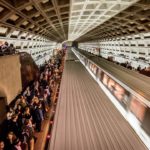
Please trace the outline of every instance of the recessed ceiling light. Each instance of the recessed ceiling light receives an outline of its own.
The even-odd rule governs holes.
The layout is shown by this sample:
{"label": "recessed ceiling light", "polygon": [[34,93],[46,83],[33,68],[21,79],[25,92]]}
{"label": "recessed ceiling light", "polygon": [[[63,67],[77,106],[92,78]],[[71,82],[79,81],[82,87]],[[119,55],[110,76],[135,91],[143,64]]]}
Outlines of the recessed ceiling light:
{"label": "recessed ceiling light", "polygon": [[2,27],[0,27],[0,33],[6,34],[5,33],[7,32],[8,28]]}
{"label": "recessed ceiling light", "polygon": [[25,21],[21,24],[25,26],[30,22],[26,21]]}
{"label": "recessed ceiling light", "polygon": [[27,6],[25,9],[28,11],[32,10],[33,8],[33,6]]}
{"label": "recessed ceiling light", "polygon": [[46,3],[50,0],[43,0],[42,3]]}
{"label": "recessed ceiling light", "polygon": [[20,17],[18,16],[14,14],[15,15],[10,16],[10,18],[9,19],[13,21],[15,21]]}

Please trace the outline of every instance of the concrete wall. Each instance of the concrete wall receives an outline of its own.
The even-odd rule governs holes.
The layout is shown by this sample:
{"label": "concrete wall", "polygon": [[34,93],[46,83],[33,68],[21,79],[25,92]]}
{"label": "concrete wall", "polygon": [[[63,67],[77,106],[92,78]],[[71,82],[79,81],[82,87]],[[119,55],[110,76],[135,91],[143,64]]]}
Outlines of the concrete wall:
{"label": "concrete wall", "polygon": [[22,88],[21,78],[21,74],[20,67],[21,69],[20,59],[18,55],[13,55],[15,56],[1,56],[0,59],[0,97],[6,97],[6,104],[10,104],[13,99],[21,92]]}

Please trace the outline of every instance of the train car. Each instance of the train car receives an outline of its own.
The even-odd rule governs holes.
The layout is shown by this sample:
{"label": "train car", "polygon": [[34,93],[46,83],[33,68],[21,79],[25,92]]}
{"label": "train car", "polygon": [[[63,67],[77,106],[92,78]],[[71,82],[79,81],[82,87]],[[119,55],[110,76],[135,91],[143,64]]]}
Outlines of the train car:
{"label": "train car", "polygon": [[150,107],[147,102],[149,101],[134,91],[132,90],[126,85],[110,74],[105,70],[101,68],[91,60],[77,51],[75,50],[73,50],[74,52],[81,62],[83,62],[82,58],[84,57],[84,61],[87,62],[88,65],[86,65],[87,70],[88,70],[93,77],[100,85],[104,91],[109,97],[109,99],[113,102],[116,107],[121,113],[124,117],[129,123],[139,136],[145,144],[149,147],[150,139]]}

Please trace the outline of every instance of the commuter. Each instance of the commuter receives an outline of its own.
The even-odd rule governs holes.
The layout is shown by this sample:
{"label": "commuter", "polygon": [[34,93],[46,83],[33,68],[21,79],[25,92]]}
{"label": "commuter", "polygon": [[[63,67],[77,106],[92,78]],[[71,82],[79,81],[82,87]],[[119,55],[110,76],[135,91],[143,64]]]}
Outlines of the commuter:
{"label": "commuter", "polygon": [[9,44],[11,45],[8,47],[8,53],[11,54],[15,54],[15,49],[13,44]]}
{"label": "commuter", "polygon": [[32,98],[31,95],[30,87],[28,86],[23,94],[23,96],[25,96],[27,100],[28,103],[31,103]]}
{"label": "commuter", "polygon": [[13,108],[9,107],[8,110],[7,114],[6,115],[8,121],[11,120],[13,113]]}
{"label": "commuter", "polygon": [[8,50],[9,46],[8,42],[5,42],[1,47],[2,54],[3,52],[5,54]]}
{"label": "commuter", "polygon": [[[13,132],[9,132],[6,139],[5,144],[5,150],[18,150],[22,150],[21,146],[21,142],[20,141]],[[17,148],[18,146],[18,149]]]}
{"label": "commuter", "polygon": [[26,119],[24,123],[24,125],[22,131],[22,136],[23,140],[22,138],[24,144],[29,147],[27,148],[30,150],[34,150],[34,137],[35,139],[34,134],[34,129],[32,123],[30,119]]}
{"label": "commuter", "polygon": [[6,42],[0,46],[0,56],[6,55],[15,54],[16,52],[16,50],[13,44],[11,43],[9,46],[8,42]]}
{"label": "commuter", "polygon": [[41,81],[41,85],[45,90],[46,86],[48,86],[47,77],[48,76],[44,74],[44,76],[42,80]]}
{"label": "commuter", "polygon": [[41,103],[39,103],[36,108],[35,111],[35,117],[36,127],[36,131],[39,132],[41,131],[41,124],[43,120],[43,113],[41,109],[42,107]]}
{"label": "commuter", "polygon": [[14,114],[12,117],[12,119],[10,121],[9,127],[9,131],[15,132],[13,133],[17,136],[21,135],[20,134],[20,133],[18,129],[19,129],[18,122],[17,123],[18,119],[18,115]]}
{"label": "commuter", "polygon": [[0,143],[0,150],[5,150],[5,146],[4,141],[1,140]]}
{"label": "commuter", "polygon": [[141,66],[139,65],[137,69],[137,71],[141,71]]}
{"label": "commuter", "polygon": [[15,110],[15,114],[19,115],[22,114],[22,108],[20,104],[19,104],[15,107],[17,108],[13,110]]}
{"label": "commuter", "polygon": [[[60,80],[60,70],[61,66],[59,67],[61,61],[60,57],[61,56],[62,59],[63,55],[59,54],[60,55],[59,57],[54,58],[49,61],[43,66],[42,67],[40,76],[38,81],[34,81],[34,83],[26,88],[23,92],[23,94],[19,95],[18,99],[16,101],[14,106],[13,107],[9,107],[6,116],[6,120],[4,123],[3,135],[4,141],[0,141],[0,150],[2,149],[11,150],[24,150],[27,148],[31,150],[35,149],[34,148],[34,142],[36,141],[36,137],[34,135],[34,128],[37,132],[41,132],[42,128],[41,129],[43,120],[48,118],[48,113],[50,108],[51,102],[51,97],[52,95],[58,80]],[[2,46],[5,47],[9,44],[5,43],[6,46]]]}
{"label": "commuter", "polygon": [[47,86],[45,90],[45,94],[47,95],[47,101],[50,107],[51,103],[51,94],[49,88],[49,86]]}
{"label": "commuter", "polygon": [[21,99],[19,104],[21,107],[23,111],[27,105],[27,102],[25,97],[23,96],[21,96]]}
{"label": "commuter", "polygon": [[22,144],[20,140],[18,139],[20,138],[16,138],[14,141],[14,150],[22,150]]}
{"label": "commuter", "polygon": [[25,109],[23,116],[23,117],[25,120],[28,119],[32,120],[32,117],[30,112],[30,108],[27,106]]}

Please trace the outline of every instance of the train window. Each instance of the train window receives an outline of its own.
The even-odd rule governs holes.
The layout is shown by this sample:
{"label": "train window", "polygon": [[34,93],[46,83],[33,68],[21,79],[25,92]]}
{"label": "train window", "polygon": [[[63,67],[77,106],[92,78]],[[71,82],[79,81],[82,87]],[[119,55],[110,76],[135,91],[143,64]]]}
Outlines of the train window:
{"label": "train window", "polygon": [[147,132],[149,136],[150,134],[150,108],[147,108],[145,114],[141,127],[145,130],[146,134]]}
{"label": "train window", "polygon": [[138,120],[143,121],[145,113],[146,107],[146,106],[135,97],[133,95],[130,105],[130,111],[136,116]]}
{"label": "train window", "polygon": [[111,92],[114,92],[115,88],[115,81],[111,79],[110,79],[108,83],[108,87]]}
{"label": "train window", "polygon": [[118,100],[122,106],[126,109],[127,109],[127,105],[129,101],[129,92],[124,89],[123,87],[118,84],[116,84],[115,87],[114,95]]}
{"label": "train window", "polygon": [[123,99],[123,95],[124,97],[125,91],[123,87],[121,87],[118,83],[117,85],[116,83],[115,88],[114,94],[116,98],[120,101],[124,100]]}
{"label": "train window", "polygon": [[93,73],[96,75],[97,72],[97,68],[95,64],[91,63],[89,63],[89,68],[92,72]]}
{"label": "train window", "polygon": [[101,70],[99,76],[99,81],[102,81],[104,74],[103,70],[102,72]]}
{"label": "train window", "polygon": [[99,72],[99,68],[96,67],[96,75],[98,78]]}
{"label": "train window", "polygon": [[94,66],[91,62],[91,70],[93,73]]}
{"label": "train window", "polygon": [[91,63],[89,63],[89,67],[91,71]]}
{"label": "train window", "polygon": [[107,86],[109,77],[108,77],[105,73],[102,80],[103,84]]}
{"label": "train window", "polygon": [[100,80],[101,79],[101,75],[102,73],[101,69],[98,68],[97,72],[97,76],[99,79]]}
{"label": "train window", "polygon": [[97,69],[96,65],[93,64],[93,70],[92,70],[95,75],[97,74]]}
{"label": "train window", "polygon": [[111,92],[116,98],[125,109],[127,109],[127,105],[129,101],[129,92],[123,88],[120,84],[116,83],[113,79],[109,79],[108,84],[108,88]]}
{"label": "train window", "polygon": [[88,62],[88,61],[85,57],[84,60],[86,66]]}

